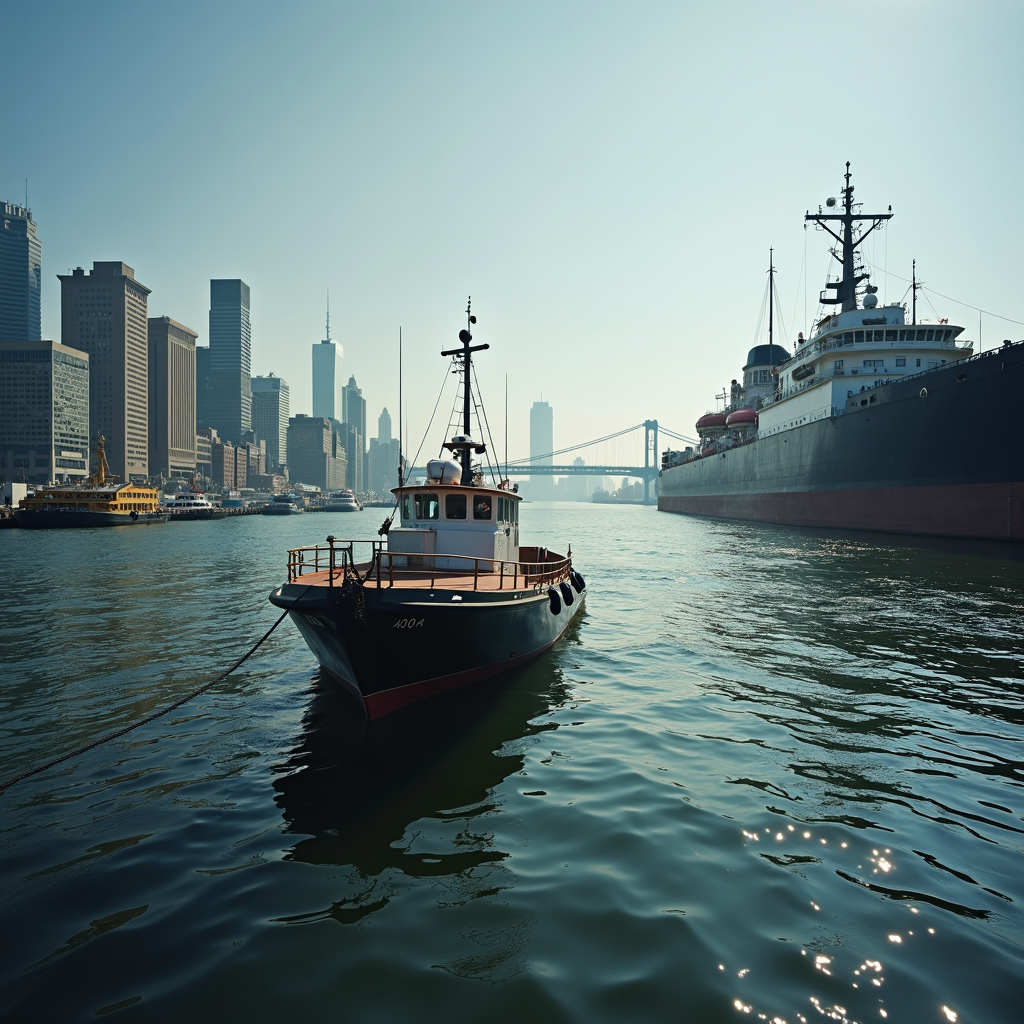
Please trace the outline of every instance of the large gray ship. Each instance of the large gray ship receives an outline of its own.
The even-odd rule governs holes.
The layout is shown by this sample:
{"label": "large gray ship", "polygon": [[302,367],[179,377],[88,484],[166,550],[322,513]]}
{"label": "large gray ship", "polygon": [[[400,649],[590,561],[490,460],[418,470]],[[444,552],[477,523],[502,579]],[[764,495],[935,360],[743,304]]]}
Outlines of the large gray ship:
{"label": "large gray ship", "polygon": [[836,238],[833,253],[843,268],[840,279],[827,283],[819,302],[838,308],[819,319],[807,340],[800,334],[792,354],[770,340],[750,350],[741,381],[735,380],[722,408],[698,419],[699,445],[663,455],[658,504],[662,511],[813,527],[833,527],[925,535],[1024,541],[1024,452],[1018,403],[1024,390],[1024,341],[975,354],[971,343],[957,340],[964,330],[943,320],[917,321],[915,280],[912,314],[901,304],[880,306],[869,275],[860,264],[858,248],[892,213],[864,214],[854,202],[848,163],[841,199],[805,216]]}

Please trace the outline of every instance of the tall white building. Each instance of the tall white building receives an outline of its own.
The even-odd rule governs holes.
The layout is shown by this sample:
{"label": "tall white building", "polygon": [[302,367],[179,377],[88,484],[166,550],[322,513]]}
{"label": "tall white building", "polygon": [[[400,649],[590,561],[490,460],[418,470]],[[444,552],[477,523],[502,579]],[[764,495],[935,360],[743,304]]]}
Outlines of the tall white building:
{"label": "tall white building", "polygon": [[341,391],[341,366],[343,355],[343,347],[330,339],[329,302],[328,299],[325,339],[312,346],[312,416],[337,420],[342,410]]}

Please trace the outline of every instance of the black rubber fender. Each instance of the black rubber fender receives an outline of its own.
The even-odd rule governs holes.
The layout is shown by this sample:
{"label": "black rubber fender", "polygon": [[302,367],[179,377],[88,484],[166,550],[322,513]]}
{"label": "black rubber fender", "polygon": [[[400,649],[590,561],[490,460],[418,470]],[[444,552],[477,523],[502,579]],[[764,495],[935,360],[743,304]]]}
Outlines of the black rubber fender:
{"label": "black rubber fender", "polygon": [[577,572],[573,571],[570,577],[573,586],[578,593],[582,593],[585,588],[585,582],[582,576]]}
{"label": "black rubber fender", "polygon": [[550,609],[553,614],[558,615],[561,610],[561,600],[558,591],[554,588],[549,588],[548,594]]}
{"label": "black rubber fender", "polygon": [[559,589],[566,606],[570,606],[575,599],[572,588],[568,582],[564,581],[559,584]]}

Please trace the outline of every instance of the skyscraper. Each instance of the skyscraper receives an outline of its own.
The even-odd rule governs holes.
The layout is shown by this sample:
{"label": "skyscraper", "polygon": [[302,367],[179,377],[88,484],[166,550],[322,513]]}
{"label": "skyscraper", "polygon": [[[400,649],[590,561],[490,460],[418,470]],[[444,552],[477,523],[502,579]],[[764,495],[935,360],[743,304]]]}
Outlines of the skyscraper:
{"label": "skyscraper", "polygon": [[213,394],[210,349],[208,345],[202,346],[196,344],[196,411],[197,429],[210,427],[213,414]]}
{"label": "skyscraper", "polygon": [[[533,404],[530,415],[530,452],[532,465],[552,465],[553,439],[553,410],[547,402],[540,401]],[[554,478],[546,475],[532,474],[530,480],[530,495],[538,500],[548,500],[553,496],[554,490],[553,484]]]}
{"label": "skyscraper", "polygon": [[106,456],[111,472],[124,482],[141,481],[148,477],[149,378],[148,371],[148,297],[150,290],[135,280],[133,269],[120,261],[95,262],[88,276],[80,266],[69,275],[58,275],[62,292],[62,344],[88,352],[90,358],[89,423],[93,440],[102,434],[106,439]]}
{"label": "skyscraper", "polygon": [[290,419],[288,429],[289,472],[292,481],[320,487],[324,492],[346,487],[346,455],[342,444],[329,419],[298,414]]}
{"label": "skyscraper", "polygon": [[222,437],[237,445],[243,441],[243,435],[251,429],[251,358],[250,287],[239,279],[211,280],[211,303],[209,317],[211,392],[210,424]]}
{"label": "skyscraper", "polygon": [[29,209],[10,203],[0,204],[2,215],[0,222],[0,340],[37,341],[41,339],[40,295],[41,291],[41,244],[36,235],[36,226]]}
{"label": "skyscraper", "polygon": [[[344,423],[355,428],[359,436],[359,461],[362,466],[361,475],[365,475],[366,419],[366,402],[353,374],[342,392],[342,418]],[[354,475],[353,456],[350,452],[349,457],[349,479],[352,480]]]}
{"label": "skyscraper", "polygon": [[287,465],[287,437],[290,414],[290,395],[288,383],[272,373],[265,377],[259,376],[251,378],[253,429],[257,437],[266,442],[266,472],[279,472],[279,467]]}
{"label": "skyscraper", "polygon": [[52,341],[0,341],[0,477],[7,481],[42,483],[85,478],[89,464],[89,354]]}
{"label": "skyscraper", "polygon": [[196,333],[168,316],[148,319],[149,369],[149,472],[152,477],[191,477],[196,471]]}
{"label": "skyscraper", "polygon": [[367,460],[367,488],[380,497],[387,497],[391,489],[398,485],[399,444],[397,439],[391,437],[391,416],[385,407],[378,419],[378,437],[370,439]]}
{"label": "skyscraper", "polygon": [[329,297],[328,301],[325,339],[312,346],[312,404],[313,416],[331,419],[337,418],[341,404],[338,400],[341,378],[341,363],[343,355],[343,347],[332,341],[330,336]]}

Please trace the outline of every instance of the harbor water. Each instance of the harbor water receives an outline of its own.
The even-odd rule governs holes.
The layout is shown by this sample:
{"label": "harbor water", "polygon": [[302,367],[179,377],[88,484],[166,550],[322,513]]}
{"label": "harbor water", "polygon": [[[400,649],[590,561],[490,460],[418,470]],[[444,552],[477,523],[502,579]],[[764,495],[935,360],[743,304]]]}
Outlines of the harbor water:
{"label": "harbor water", "polygon": [[[524,505],[522,542],[571,549],[589,587],[587,613],[551,652],[509,678],[450,694],[367,726],[326,679],[288,620],[236,674],[174,713],[0,793],[0,888],[4,955],[0,962],[0,1015],[6,1021],[280,1020],[557,1022],[784,1021],[1018,1022],[1024,1012],[1024,685],[1024,567],[1020,550],[701,520],[638,506]],[[285,549],[336,535],[374,537],[384,510],[353,515],[256,516],[137,529],[0,532],[1,775],[4,779],[154,712],[222,672],[275,621],[266,594],[284,580]]]}

